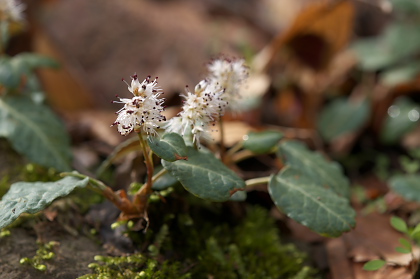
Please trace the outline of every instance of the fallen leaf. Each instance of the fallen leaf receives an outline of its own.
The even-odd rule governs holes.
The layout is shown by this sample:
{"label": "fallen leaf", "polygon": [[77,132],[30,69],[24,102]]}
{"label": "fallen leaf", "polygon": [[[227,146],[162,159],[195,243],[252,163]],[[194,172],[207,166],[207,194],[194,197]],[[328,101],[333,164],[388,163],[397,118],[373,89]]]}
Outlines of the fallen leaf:
{"label": "fallen leaf", "polygon": [[346,46],[352,36],[353,22],[355,13],[353,4],[350,0],[332,2],[330,1],[319,1],[309,5],[298,14],[291,26],[286,31],[275,38],[272,42],[261,54],[266,59],[256,58],[256,60],[265,61],[267,67],[271,63],[278,52],[285,47],[291,51],[300,62],[313,69],[319,70],[325,68],[331,61],[334,56]]}

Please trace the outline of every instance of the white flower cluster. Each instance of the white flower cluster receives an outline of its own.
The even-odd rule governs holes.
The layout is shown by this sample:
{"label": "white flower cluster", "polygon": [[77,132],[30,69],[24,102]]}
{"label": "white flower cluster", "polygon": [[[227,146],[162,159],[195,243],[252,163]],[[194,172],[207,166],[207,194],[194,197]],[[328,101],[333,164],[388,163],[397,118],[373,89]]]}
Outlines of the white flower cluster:
{"label": "white flower cluster", "polygon": [[208,65],[209,75],[209,80],[217,86],[224,89],[223,97],[227,101],[229,105],[227,109],[233,112],[237,112],[241,111],[241,94],[240,90],[248,76],[248,68],[244,65],[245,61],[243,59],[237,60],[222,59],[218,59],[213,61]]}
{"label": "white flower cluster", "polygon": [[1,20],[13,21],[20,22],[24,21],[23,14],[23,12],[26,7],[24,4],[16,0],[0,0],[0,15]]}
{"label": "white flower cluster", "polygon": [[134,130],[138,132],[141,128],[148,135],[157,135],[156,129],[160,128],[161,121],[166,121],[166,117],[161,114],[164,109],[162,105],[165,99],[161,98],[158,98],[162,93],[161,89],[157,88],[157,78],[152,81],[149,76],[142,82],[140,83],[136,74],[132,76],[131,85],[128,85],[128,90],[134,95],[131,99],[123,98],[119,98],[120,100],[113,103],[123,103],[124,107],[117,112],[118,116],[112,126],[117,125],[121,135],[126,135]]}
{"label": "white flower cluster", "polygon": [[[215,124],[228,108],[233,111],[240,110],[239,104],[240,98],[240,89],[244,81],[248,75],[248,70],[245,66],[243,60],[236,60],[218,59],[208,65],[209,74],[208,78],[198,83],[195,87],[193,93],[186,87],[186,95],[181,95],[185,100],[181,112],[165,124],[164,128],[169,132],[179,133],[183,136],[190,132],[193,136],[193,141],[200,147],[200,140],[210,140],[211,126]],[[142,129],[148,135],[153,135],[157,134],[156,129],[160,128],[160,122],[167,120],[160,114],[164,109],[162,105],[165,99],[157,99],[162,92],[157,87],[157,80],[150,81],[150,76],[140,83],[135,74],[131,83],[128,87],[129,91],[135,96],[130,99],[120,98],[119,103],[123,103],[124,107],[116,113],[119,115],[113,125],[118,125],[118,131],[123,135]]]}
{"label": "white flower cluster", "polygon": [[194,93],[189,91],[188,86],[186,89],[187,95],[182,95],[185,99],[182,111],[178,115],[178,116],[171,119],[166,126],[168,132],[174,132],[183,135],[190,129],[193,136],[193,141],[200,145],[200,138],[209,139],[209,128],[210,124],[218,120],[223,113],[227,105],[226,101],[222,99],[223,89],[217,88],[206,80],[202,80],[195,88]]}
{"label": "white flower cluster", "polygon": [[171,119],[166,126],[168,132],[175,132],[184,135],[189,128],[193,136],[193,141],[200,145],[200,139],[210,139],[210,126],[216,122],[224,113],[228,107],[234,111],[238,111],[238,102],[240,99],[240,88],[245,79],[247,78],[248,72],[243,60],[238,60],[234,61],[225,59],[220,59],[212,62],[208,67],[209,73],[209,77],[205,80],[201,81],[195,88],[195,92],[191,93],[187,88],[187,95],[183,95],[185,101],[181,111],[177,117]]}

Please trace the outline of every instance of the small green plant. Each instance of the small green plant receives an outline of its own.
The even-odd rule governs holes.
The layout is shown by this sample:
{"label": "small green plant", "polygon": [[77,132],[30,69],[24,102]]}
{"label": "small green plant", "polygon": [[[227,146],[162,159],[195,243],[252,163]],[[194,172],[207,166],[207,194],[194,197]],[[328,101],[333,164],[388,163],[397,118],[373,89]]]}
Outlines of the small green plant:
{"label": "small green plant", "polygon": [[[323,235],[336,236],[353,228],[355,224],[355,213],[349,203],[350,192],[348,179],[343,175],[341,168],[337,163],[326,160],[322,155],[311,151],[299,142],[283,140],[283,133],[276,131],[251,132],[240,142],[230,149],[226,150],[223,143],[223,132],[219,147],[212,144],[210,136],[211,124],[220,121],[219,129],[223,131],[223,124],[220,120],[225,110],[231,107],[227,104],[237,104],[230,109],[236,110],[239,106],[237,100],[238,88],[244,78],[245,68],[242,61],[216,60],[209,67],[211,73],[209,77],[198,84],[193,93],[188,90],[182,112],[176,117],[168,121],[161,115],[164,100],[158,97],[163,93],[157,86],[157,81],[148,77],[141,83],[135,74],[128,88],[133,95],[131,99],[119,98],[124,107],[119,112],[115,124],[122,135],[137,132],[139,146],[145,160],[147,175],[145,183],[138,185],[131,198],[124,190],[116,192],[99,180],[77,173],[62,173],[66,177],[59,181],[43,183],[37,182],[30,186],[23,183],[15,183],[0,203],[0,227],[6,226],[24,212],[34,213],[43,209],[54,199],[66,195],[77,187],[87,187],[102,194],[117,206],[121,211],[119,220],[145,220],[147,225],[147,209],[150,196],[155,190],[162,191],[179,182],[188,192],[202,199],[219,202],[246,199],[246,187],[258,184],[268,184],[268,190],[275,204],[290,217]],[[277,174],[243,181],[231,168],[246,158],[274,152],[284,166]],[[156,172],[152,156],[160,157],[163,168]],[[210,149],[203,147],[204,142]],[[159,185],[158,190],[152,186]],[[296,207],[296,203],[304,206]]]}
{"label": "small green plant", "polygon": [[25,265],[29,265],[40,271],[47,271],[47,267],[43,261],[50,260],[55,257],[54,248],[54,247],[58,245],[58,243],[54,241],[51,241],[45,244],[39,243],[38,242],[39,248],[36,252],[36,255],[32,258],[25,257],[20,260],[20,264]]}
{"label": "small green plant", "polygon": [[18,31],[25,27],[25,21],[22,14],[25,5],[14,0],[4,1],[0,8],[0,124],[0,137],[7,139],[15,151],[23,155],[32,162],[48,167],[53,167],[61,172],[71,170],[70,164],[71,160],[70,140],[67,132],[62,122],[57,116],[45,103],[45,96],[35,71],[40,68],[52,68],[57,67],[57,63],[52,59],[33,53],[20,53],[14,56],[10,56],[6,52],[8,40]]}
{"label": "small green plant", "polygon": [[[195,86],[194,91],[186,90],[185,101],[181,112],[169,121],[162,115],[164,99],[159,97],[163,94],[157,83],[157,79],[152,80],[149,76],[141,82],[135,74],[130,84],[126,83],[133,98],[120,98],[119,103],[123,104],[114,123],[121,135],[137,133],[138,145],[132,151],[141,151],[146,166],[147,176],[144,183],[135,183],[128,194],[125,190],[115,192],[101,181],[92,177],[73,172],[62,173],[64,178],[55,182],[15,183],[0,203],[0,228],[8,225],[23,212],[34,213],[43,209],[56,198],[67,195],[77,187],[87,187],[101,194],[115,204],[121,211],[119,222],[132,220],[136,223],[145,223],[144,229],[148,226],[147,208],[153,193],[159,191],[166,195],[166,189],[181,184],[188,192],[202,199],[217,202],[232,200],[239,201],[246,199],[246,188],[256,184],[268,184],[268,191],[275,204],[287,215],[318,233],[328,236],[338,236],[354,227],[355,223],[355,213],[349,204],[350,191],[348,179],[344,176],[339,165],[326,159],[320,154],[309,150],[303,144],[296,141],[284,140],[282,132],[274,131],[251,132],[229,150],[224,145],[224,128],[222,117],[225,111],[240,112],[242,99],[240,90],[248,71],[243,60],[216,59],[208,65],[209,75]],[[246,158],[273,153],[284,167],[275,175],[255,178],[244,181],[231,169]],[[212,141],[210,133],[215,123],[219,123],[220,135],[220,145],[216,146]],[[153,156],[161,157],[161,167],[154,164]],[[122,143],[126,147],[134,142],[130,138],[128,143]]]}
{"label": "small green plant", "polygon": [[[187,213],[178,212],[175,216],[168,215],[164,217],[165,221],[149,243],[148,247],[141,254],[119,257],[113,257],[95,256],[95,262],[88,265],[94,272],[80,277],[84,279],[103,278],[166,278],[170,279],[183,278],[298,278],[306,279],[316,278],[316,270],[306,265],[306,255],[291,244],[285,244],[280,240],[278,228],[265,209],[258,207],[249,207],[247,214],[243,220],[233,228],[230,222],[222,221],[223,213],[216,210],[213,217],[204,221]],[[195,205],[194,210],[205,210],[202,205]],[[184,223],[184,228],[178,225]]]}
{"label": "small green plant", "polygon": [[[126,82],[131,98],[121,98],[115,102],[122,105],[113,124],[121,135],[137,134],[135,138],[123,143],[124,148],[117,147],[117,156],[131,151],[142,152],[147,173],[143,181],[137,181],[130,194],[124,189],[115,191],[97,178],[70,171],[71,154],[68,136],[61,123],[34,93],[40,89],[33,71],[38,67],[53,66],[51,60],[32,54],[22,54],[12,57],[2,53],[0,59],[0,81],[2,90],[0,96],[0,135],[8,139],[16,150],[27,156],[30,160],[65,172],[61,174],[64,178],[55,182],[14,183],[0,202],[0,228],[7,226],[23,213],[35,213],[41,211],[55,199],[67,195],[76,188],[88,188],[101,194],[112,202],[121,212],[118,221],[134,221],[133,228],[146,230],[149,222],[147,210],[153,193],[181,185],[191,194],[204,200],[218,202],[246,200],[246,188],[258,184],[266,184],[272,200],[286,215],[322,235],[335,237],[355,227],[355,213],[350,204],[350,185],[340,165],[309,149],[301,142],[285,139],[282,132],[274,130],[251,132],[235,145],[229,148],[225,143],[223,116],[226,112],[237,113],[245,110],[246,101],[242,94],[250,70],[243,59],[216,58],[207,65],[208,75],[193,88],[186,88],[182,109],[177,116],[167,120],[163,114],[164,106],[163,90],[158,86],[157,78],[153,79],[149,76],[142,80],[135,74],[131,78],[131,83]],[[264,154],[275,154],[280,166],[278,172],[271,175],[244,180],[233,169],[238,169],[238,164],[245,159]],[[220,136],[219,144],[214,143],[211,134],[217,124]],[[351,108],[349,115],[358,115],[359,107]],[[332,134],[341,134],[347,132],[339,130]],[[157,156],[162,164],[155,164]],[[363,112],[367,105],[362,105]],[[355,126],[360,127],[360,120]]]}
{"label": "small green plant", "polygon": [[[396,251],[403,254],[411,254],[413,263],[408,266],[413,277],[417,272],[419,259],[414,255],[413,250],[413,243],[417,243],[419,239],[420,228],[420,224],[412,228],[408,227],[406,222],[401,218],[393,216],[390,221],[391,226],[398,231],[404,234],[407,238],[400,238],[398,242],[402,245],[395,248]],[[373,260],[366,263],[363,268],[366,270],[373,271],[378,270],[386,265],[388,261],[381,259]]]}

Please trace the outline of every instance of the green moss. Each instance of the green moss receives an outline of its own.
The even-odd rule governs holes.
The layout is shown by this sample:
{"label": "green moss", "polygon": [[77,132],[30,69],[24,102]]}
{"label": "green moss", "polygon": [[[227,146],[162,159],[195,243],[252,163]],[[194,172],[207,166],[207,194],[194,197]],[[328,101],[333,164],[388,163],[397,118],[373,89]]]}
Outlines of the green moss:
{"label": "green moss", "polygon": [[82,276],[77,279],[92,279],[109,278],[124,279],[145,278],[143,279],[172,278],[187,279],[191,278],[189,274],[182,274],[180,262],[170,263],[167,260],[160,265],[157,260],[150,259],[138,254],[139,255],[134,255],[119,257],[110,257],[96,256],[95,259],[98,263],[90,263],[89,268],[93,269],[95,273]]}
{"label": "green moss", "polygon": [[60,179],[59,173],[52,168],[46,168],[39,165],[34,164],[30,163],[31,164],[19,165],[15,166],[8,169],[4,172],[1,173],[2,178],[0,180],[0,199],[9,189],[11,184],[18,181],[32,182],[41,181],[47,182],[51,181],[55,181]]}
{"label": "green moss", "polygon": [[[226,220],[221,206],[217,205],[210,211],[196,208],[190,209],[191,215],[186,213],[174,214],[169,214],[165,216],[159,230],[153,232],[153,228],[142,238],[143,244],[148,242],[148,248],[143,253],[124,257],[103,257],[99,256],[94,259],[99,262],[90,265],[94,273],[79,277],[84,279],[99,278],[166,278],[170,279],[181,278],[249,278],[293,278],[300,279],[315,278],[315,270],[305,265],[306,256],[293,245],[281,243],[278,230],[273,220],[265,209],[257,207],[249,207],[245,219],[237,223]],[[200,220],[196,216],[201,216]]]}
{"label": "green moss", "polygon": [[36,255],[32,258],[25,257],[20,260],[20,264],[25,265],[30,265],[36,269],[41,271],[45,271],[47,268],[46,264],[45,266],[45,261],[49,260],[55,257],[54,248],[54,247],[58,245],[58,243],[54,241],[51,241],[45,244],[39,243],[38,242],[39,247],[37,251],[36,250]]}

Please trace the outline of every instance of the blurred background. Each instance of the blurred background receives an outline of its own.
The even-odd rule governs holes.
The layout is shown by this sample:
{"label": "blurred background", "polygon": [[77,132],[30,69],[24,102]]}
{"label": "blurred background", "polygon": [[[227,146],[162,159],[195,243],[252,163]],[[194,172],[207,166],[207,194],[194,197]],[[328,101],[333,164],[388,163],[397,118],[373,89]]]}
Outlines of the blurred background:
{"label": "blurred background", "polygon": [[[26,22],[20,32],[15,32],[7,47],[7,53],[11,55],[27,51],[35,52],[55,59],[61,66],[57,69],[37,69],[50,106],[65,119],[75,145],[91,138],[107,143],[98,148],[106,155],[123,138],[108,126],[115,121],[115,113],[120,107],[110,101],[130,95],[121,79],[130,80],[130,75],[137,73],[140,79],[148,75],[159,77],[159,84],[165,93],[168,118],[176,114],[181,103],[178,93],[183,93],[185,85],[193,86],[206,76],[206,64],[216,57],[245,58],[251,71],[244,93],[251,100],[245,114],[233,116],[238,122],[228,127],[227,142],[232,144],[249,130],[266,128],[272,126],[283,131],[290,138],[299,138],[339,159],[346,155],[376,149],[380,152],[388,152],[389,147],[401,146],[409,150],[419,148],[418,101],[420,65],[419,61],[420,45],[420,3],[409,0],[337,0],[333,1],[285,0],[236,0],[232,1],[212,0],[199,1],[185,0],[129,0],[125,1],[95,0],[36,0],[24,1]],[[356,164],[356,175],[365,163],[363,159]]]}
{"label": "blurred background", "polygon": [[[288,138],[303,140],[312,148],[339,162],[352,183],[352,204],[358,212],[358,225],[347,244],[341,243],[345,262],[350,257],[358,263],[378,257],[366,250],[366,243],[374,243],[379,233],[387,234],[373,249],[381,256],[394,253],[394,242],[398,237],[390,234],[389,218],[393,213],[407,218],[410,226],[420,223],[420,204],[407,201],[412,200],[420,202],[419,181],[420,159],[420,0],[232,0],[128,0],[122,1],[100,0],[25,0],[24,22],[13,34],[7,45],[6,53],[11,56],[24,52],[33,52],[53,58],[61,65],[58,69],[40,68],[36,70],[48,103],[63,119],[71,138],[71,152],[74,156],[72,168],[91,174],[125,138],[119,135],[115,127],[110,128],[121,105],[111,103],[118,95],[123,98],[131,97],[123,81],[135,73],[141,78],[159,76],[159,84],[165,93],[167,119],[178,112],[185,85],[193,87],[206,76],[207,63],[217,57],[244,58],[249,66],[250,74],[243,93],[249,102],[244,113],[239,115],[225,115],[227,148],[233,146],[250,130],[279,130]],[[126,149],[120,148],[121,157],[109,163],[115,163],[115,180],[121,189],[131,183],[134,170],[146,172],[138,167],[142,163],[138,156],[124,157]],[[273,173],[283,166],[271,157],[267,156],[240,166],[242,178],[255,177],[262,173]],[[289,221],[285,221],[292,234],[298,239],[319,244],[323,240]],[[251,189],[261,204],[270,205],[266,189]],[[333,265],[337,254],[332,254],[330,267],[336,278],[342,278],[339,264]],[[15,87],[20,89],[26,86],[24,77],[19,75]],[[11,165],[2,154],[0,171]],[[404,259],[400,267],[409,266],[410,260]],[[364,215],[375,210],[381,214]],[[0,78],[6,76],[0,66]],[[263,165],[262,169],[254,169],[257,164]],[[337,247],[328,246],[330,253]],[[0,96],[5,91],[0,85]],[[388,247],[392,252],[380,250]]]}

